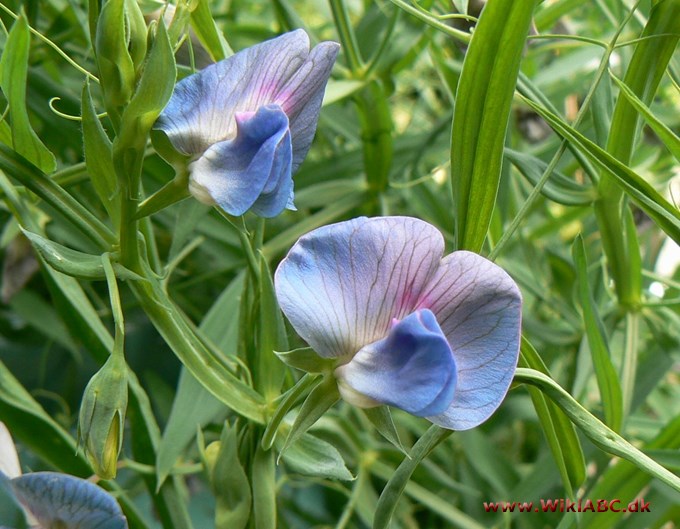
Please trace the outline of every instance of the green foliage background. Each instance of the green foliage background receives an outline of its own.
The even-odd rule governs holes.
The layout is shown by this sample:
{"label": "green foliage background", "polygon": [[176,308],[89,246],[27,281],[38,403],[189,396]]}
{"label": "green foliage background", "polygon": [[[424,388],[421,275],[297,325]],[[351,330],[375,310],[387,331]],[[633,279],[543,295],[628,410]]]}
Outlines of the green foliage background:
{"label": "green foliage background", "polygon": [[[122,339],[129,370],[130,400],[117,478],[99,483],[119,498],[132,528],[330,527],[343,528],[536,527],[669,528],[680,519],[680,481],[645,459],[628,442],[676,474],[680,471],[679,278],[662,249],[679,256],[680,216],[675,201],[680,150],[680,1],[489,0],[475,31],[480,1],[180,0],[167,32],[152,13],[164,4],[149,0],[108,2],[126,12],[126,24],[103,23],[106,2],[77,0],[2,1],[0,34],[0,213],[3,271],[0,310],[0,418],[14,434],[25,469],[54,469],[86,478],[94,473],[89,460],[76,450],[78,410],[85,385]],[[334,401],[326,380],[287,367],[273,354],[305,345],[285,326],[273,296],[269,273],[299,236],[316,227],[360,215],[413,215],[433,223],[444,233],[449,250],[466,248],[493,259],[515,278],[524,296],[522,357],[515,385],[494,417],[476,430],[447,435],[398,410],[375,416]],[[144,219],[132,222],[139,203],[174,179],[173,169],[152,148],[147,133],[178,77],[243,48],[301,26],[314,40],[339,40],[343,49],[330,81],[313,148],[295,178],[297,210],[263,223],[251,216],[233,223],[194,200],[143,203]],[[482,502],[568,498],[650,501],[651,513],[486,513]],[[121,298],[110,303],[106,270],[117,276]],[[139,256],[137,230],[145,244]]]}

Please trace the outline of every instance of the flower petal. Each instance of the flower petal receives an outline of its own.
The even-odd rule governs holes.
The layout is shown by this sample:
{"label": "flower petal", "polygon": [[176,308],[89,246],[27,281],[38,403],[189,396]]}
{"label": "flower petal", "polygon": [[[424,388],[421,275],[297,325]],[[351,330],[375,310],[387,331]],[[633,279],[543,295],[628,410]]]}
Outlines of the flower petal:
{"label": "flower petal", "polygon": [[432,312],[426,308],[411,314],[393,326],[387,337],[364,347],[348,363],[336,369],[335,374],[354,390],[378,402],[395,406],[417,416],[426,416],[444,412],[452,401],[456,385],[456,367],[453,353]]}
{"label": "flower petal", "polygon": [[267,196],[258,204],[257,213],[268,218],[277,215],[286,207],[292,191],[292,179],[291,172],[292,150],[287,116],[276,104],[260,107],[256,114],[246,113],[237,115],[238,131],[236,138],[218,143],[209,148],[203,156],[190,165],[190,190],[199,200],[218,205],[230,215],[241,215],[253,206],[264,191]]}
{"label": "flower petal", "polygon": [[244,111],[256,111],[260,106],[276,102],[275,95],[309,58],[309,38],[303,30],[297,30],[245,49],[180,81],[176,86],[170,101],[155,124],[155,128],[164,131],[175,148],[186,154],[201,154],[213,144],[232,138],[236,131],[235,114]]}
{"label": "flower petal", "polygon": [[300,336],[322,357],[338,357],[356,354],[362,347],[386,336],[394,318],[401,319],[412,312],[422,290],[439,265],[444,246],[443,237],[439,231],[428,223],[410,217],[382,217],[370,219],[363,217],[316,229],[299,239],[278,267],[275,278],[277,296],[282,309]]}
{"label": "flower petal", "polygon": [[38,521],[42,527],[58,527],[66,529],[127,529],[127,522],[117,502],[104,490],[85,480],[68,475],[51,472],[37,472],[23,475],[10,481],[17,498]]}
{"label": "flower petal", "polygon": [[293,147],[293,174],[304,159],[310,147],[314,137],[326,85],[339,50],[339,44],[332,42],[322,42],[313,49],[306,60],[284,86],[280,87],[273,100],[280,105],[289,117]]}
{"label": "flower petal", "polygon": [[500,405],[511,383],[518,359],[521,328],[521,295],[517,286],[510,276],[498,266],[478,255],[463,250],[444,257],[439,269],[419,299],[417,307],[430,309],[435,315],[452,348],[457,367],[457,387],[452,403],[445,412],[427,419],[443,427],[459,430],[469,429],[485,421]]}

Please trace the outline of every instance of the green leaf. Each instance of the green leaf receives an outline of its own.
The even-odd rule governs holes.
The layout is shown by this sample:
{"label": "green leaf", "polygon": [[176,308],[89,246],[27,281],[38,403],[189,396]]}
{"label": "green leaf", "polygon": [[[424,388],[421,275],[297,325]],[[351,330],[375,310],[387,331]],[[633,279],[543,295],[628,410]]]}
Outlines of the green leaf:
{"label": "green leaf", "polygon": [[[224,404],[204,388],[184,367],[181,372],[178,387],[158,451],[156,461],[156,472],[159,484],[164,482],[179,457],[191,443],[196,434],[195,429],[187,427],[188,418],[191,418],[191,426],[198,425],[202,427],[214,420],[222,420],[228,411]],[[236,349],[237,325],[239,317],[239,299],[243,286],[244,275],[240,273],[229,285],[218,298],[205,316],[199,329],[222,350],[228,353]]]}
{"label": "green leaf", "polygon": [[322,380],[312,391],[304,402],[286,439],[279,453],[283,454],[296,441],[332,406],[338,401],[340,397],[335,378],[331,375],[327,375]]}
{"label": "green leaf", "polygon": [[500,180],[504,143],[512,99],[516,86],[522,52],[536,1],[508,2],[504,0],[488,0],[473,34],[465,59],[457,90],[451,141],[451,177],[456,213],[456,249],[465,249],[475,252],[480,252],[490,224]]}
{"label": "green leaf", "polygon": [[[97,218],[75,198],[37,167],[5,145],[0,144],[0,169],[16,180],[62,214],[93,242],[102,248],[108,249],[109,244],[114,241],[114,236],[110,229]],[[5,191],[7,195],[12,194]]]}
{"label": "green leaf", "polygon": [[394,473],[381,493],[376,509],[373,524],[373,529],[386,529],[389,525],[398,503],[413,473],[422,460],[439,444],[454,432],[433,424],[416,443],[413,447],[410,458],[405,458]]}
{"label": "green leaf", "polygon": [[191,13],[191,25],[199,40],[208,51],[215,62],[220,61],[233,54],[233,52],[219,29],[218,29],[212,16],[209,4],[207,0],[198,0],[195,8]]}
{"label": "green leaf", "polygon": [[[602,243],[614,281],[618,299],[624,306],[635,307],[641,302],[641,275],[640,252],[636,232],[629,229],[631,222],[631,212],[625,204],[622,208],[623,191],[608,167],[600,167],[603,171],[598,186],[601,198],[596,204],[595,210],[601,233]],[[636,45],[623,81],[642,102],[649,104],[654,96],[680,38],[680,3],[676,0],[665,0],[654,3],[649,18]],[[637,110],[626,97],[620,94],[615,106],[610,127],[606,150],[616,160],[625,166],[631,161],[640,128],[640,117]],[[657,219],[645,210],[658,223]]]}
{"label": "green leaf", "polygon": [[621,388],[616,371],[612,363],[605,330],[596,308],[588,278],[588,266],[584,243],[580,234],[574,242],[572,249],[573,258],[576,266],[579,295],[583,313],[584,324],[598,386],[604,409],[607,425],[615,431],[620,431],[623,420],[623,405]]}
{"label": "green leaf", "polygon": [[56,167],[56,161],[53,155],[41,141],[30,124],[26,103],[26,90],[30,41],[29,28],[24,15],[21,15],[13,25],[0,60],[0,85],[9,105],[11,124],[12,145],[15,151],[45,172],[53,172]]}
{"label": "green leaf", "polygon": [[[25,229],[21,230],[31,242],[40,255],[54,270],[73,277],[82,279],[97,280],[106,278],[100,256],[86,253],[71,249]],[[114,263],[113,267],[117,277],[123,280],[142,280],[141,276],[129,270],[118,263]]]}
{"label": "green leaf", "polygon": [[309,373],[326,373],[331,372],[336,362],[334,360],[321,357],[310,347],[305,347],[285,352],[279,352],[275,351],[276,356],[284,363],[289,366]]}
{"label": "green leaf", "polygon": [[[560,409],[551,401],[545,398],[538,388],[529,387],[528,390],[554,459],[556,463],[569,497],[573,497],[575,492],[583,483],[586,476],[585,459],[581,445],[573,424]],[[526,338],[522,336],[520,366],[528,367],[550,376],[549,371],[532,345]]]}
{"label": "green leaf", "polygon": [[333,445],[306,432],[298,438],[295,442],[283,450],[281,456],[286,465],[294,472],[308,476],[348,481],[355,479],[347,467],[340,453]]}
{"label": "green leaf", "polygon": [[537,387],[557,404],[578,428],[600,449],[610,454],[621,457],[632,463],[644,472],[657,478],[680,493],[680,478],[663,467],[636,448],[615,432],[610,429],[584,408],[567,392],[548,376],[532,369],[518,368],[515,375],[515,382],[530,384]]}
{"label": "green leaf", "polygon": [[279,403],[274,412],[266,428],[261,440],[261,445],[264,450],[269,450],[276,439],[277,434],[285,416],[309,391],[313,387],[321,382],[321,377],[316,377],[306,374],[291,388],[285,393],[278,398]]}
{"label": "green leaf", "polygon": [[[597,197],[597,192],[593,186],[579,184],[558,171],[553,171],[549,179],[541,189],[541,193],[548,198],[560,204],[572,206],[591,204]],[[532,155],[506,148],[504,150],[505,158],[511,162],[532,184],[536,185],[540,180],[547,167],[546,163]]]}
{"label": "green leaf", "polygon": [[120,204],[120,196],[118,192],[118,186],[112,156],[112,145],[98,117],[92,101],[89,82],[85,82],[82,92],[82,122],[83,144],[86,166],[95,190],[111,219],[113,224],[117,226],[119,222]]}
{"label": "green leaf", "polygon": [[676,159],[680,161],[680,138],[667,126],[658,118],[654,115],[646,104],[641,100],[637,96],[625,83],[611,73],[612,78],[620,88],[621,92],[633,107],[642,115],[646,122],[673,155]]}
{"label": "green leaf", "polygon": [[252,498],[250,484],[238,456],[238,442],[237,427],[225,423],[220,440],[220,445],[216,461],[211,473],[211,481],[216,501],[215,529],[244,529],[248,523],[251,510],[251,502]]}
{"label": "green leaf", "polygon": [[[637,205],[647,213],[654,222],[676,242],[680,245],[680,212],[639,175],[629,167],[622,163],[567,124],[557,116],[543,107],[525,99],[525,102],[544,118],[559,135],[568,140],[600,167],[612,175],[617,183],[632,199]],[[616,229],[621,232],[621,222]]]}

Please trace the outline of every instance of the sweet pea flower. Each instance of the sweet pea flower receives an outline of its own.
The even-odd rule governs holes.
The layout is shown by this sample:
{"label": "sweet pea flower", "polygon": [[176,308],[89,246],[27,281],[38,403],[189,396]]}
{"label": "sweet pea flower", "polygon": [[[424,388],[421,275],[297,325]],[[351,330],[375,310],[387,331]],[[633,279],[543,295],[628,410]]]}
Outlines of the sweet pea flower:
{"label": "sweet pea flower", "polygon": [[[128,524],[117,501],[101,488],[81,478],[55,472],[35,472],[22,475],[15,447],[10,434],[5,425],[0,421],[0,502],[5,497],[23,507],[30,527],[36,529],[128,529]],[[0,529],[9,529],[4,526],[0,523]],[[6,507],[3,503],[0,507]]]}
{"label": "sweet pea flower", "polygon": [[275,275],[275,288],[281,308],[299,335],[322,357],[337,359],[335,374],[342,399],[362,408],[386,404],[399,408],[448,429],[465,430],[483,423],[499,406],[509,388],[518,360],[521,319],[521,295],[516,284],[504,270],[479,255],[459,250],[443,257],[444,241],[440,232],[429,223],[410,217],[364,217],[319,228],[300,238],[279,266]]}
{"label": "sweet pea flower", "polygon": [[164,132],[175,149],[192,158],[189,167],[189,190],[199,200],[210,205],[216,205],[231,215],[240,215],[250,210],[263,217],[275,217],[285,208],[294,209],[292,176],[305,158],[314,136],[325,88],[339,48],[336,42],[322,42],[311,50],[308,35],[302,30],[297,30],[241,51],[178,82],[168,104],[153,127]]}

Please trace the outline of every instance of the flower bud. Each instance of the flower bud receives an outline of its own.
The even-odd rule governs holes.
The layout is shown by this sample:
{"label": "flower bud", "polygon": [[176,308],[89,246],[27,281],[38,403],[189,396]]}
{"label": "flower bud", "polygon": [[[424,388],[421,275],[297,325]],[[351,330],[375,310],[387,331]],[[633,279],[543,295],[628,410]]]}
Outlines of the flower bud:
{"label": "flower bud", "polygon": [[112,479],[116,475],[118,455],[121,451],[125,416],[127,406],[128,392],[127,367],[122,354],[113,353],[100,370],[92,377],[85,390],[80,410],[78,433],[79,443],[83,445],[87,456],[96,473],[104,479]]}
{"label": "flower bud", "polygon": [[132,96],[137,80],[137,73],[145,58],[147,45],[146,25],[139,7],[134,0],[108,0],[103,6],[98,20],[95,41],[95,46],[101,82],[105,97],[107,109],[111,107],[121,107],[128,103]]}

